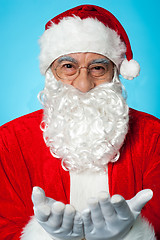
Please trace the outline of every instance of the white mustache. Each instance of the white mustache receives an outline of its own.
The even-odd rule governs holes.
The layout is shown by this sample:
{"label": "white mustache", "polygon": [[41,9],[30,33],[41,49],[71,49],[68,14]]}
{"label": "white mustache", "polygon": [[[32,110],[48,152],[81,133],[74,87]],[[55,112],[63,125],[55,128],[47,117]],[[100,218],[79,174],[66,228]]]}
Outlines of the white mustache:
{"label": "white mustache", "polygon": [[42,128],[44,139],[51,152],[54,157],[61,158],[62,160],[63,167],[68,170],[83,170],[87,168],[93,171],[99,171],[104,170],[108,162],[117,160],[119,156],[119,150],[123,142],[128,129],[128,107],[122,95],[121,84],[119,83],[106,83],[98,86],[92,90],[86,93],[83,93],[69,85],[65,85],[56,81],[50,72],[46,77],[46,83],[44,91],[40,94],[44,94],[43,100],[44,108],[44,116],[43,123],[46,126]]}

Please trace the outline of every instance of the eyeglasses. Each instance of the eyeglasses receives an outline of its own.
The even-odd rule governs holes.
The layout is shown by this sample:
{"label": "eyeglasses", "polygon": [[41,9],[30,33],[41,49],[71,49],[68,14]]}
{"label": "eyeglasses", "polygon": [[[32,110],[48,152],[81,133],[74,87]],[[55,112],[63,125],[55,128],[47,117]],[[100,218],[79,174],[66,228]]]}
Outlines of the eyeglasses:
{"label": "eyeglasses", "polygon": [[58,64],[54,69],[57,76],[58,77],[61,79],[65,80],[65,79],[69,80],[73,80],[77,78],[80,73],[81,68],[82,69],[86,69],[89,76],[95,79],[104,79],[105,75],[108,71],[108,67],[110,60],[106,59],[102,59],[102,61],[101,63],[99,59],[92,61],[95,63],[91,63],[88,67],[83,66],[79,66],[77,62],[75,61],[64,60],[64,61],[58,63]]}

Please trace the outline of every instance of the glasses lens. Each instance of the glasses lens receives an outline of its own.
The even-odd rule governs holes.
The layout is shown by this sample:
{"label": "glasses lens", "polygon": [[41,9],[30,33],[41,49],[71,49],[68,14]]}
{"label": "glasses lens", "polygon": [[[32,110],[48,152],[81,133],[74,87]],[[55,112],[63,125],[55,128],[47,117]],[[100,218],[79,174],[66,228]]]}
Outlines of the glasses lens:
{"label": "glasses lens", "polygon": [[105,64],[100,64],[102,63],[98,64],[91,64],[89,67],[89,71],[91,76],[96,77],[100,77],[104,75],[108,70],[108,66]]}
{"label": "glasses lens", "polygon": [[59,77],[63,79],[72,77],[72,76],[76,75],[76,74],[78,70],[78,65],[75,63],[67,61],[63,61],[63,62],[58,64],[58,65],[55,69],[56,73],[58,76]]}

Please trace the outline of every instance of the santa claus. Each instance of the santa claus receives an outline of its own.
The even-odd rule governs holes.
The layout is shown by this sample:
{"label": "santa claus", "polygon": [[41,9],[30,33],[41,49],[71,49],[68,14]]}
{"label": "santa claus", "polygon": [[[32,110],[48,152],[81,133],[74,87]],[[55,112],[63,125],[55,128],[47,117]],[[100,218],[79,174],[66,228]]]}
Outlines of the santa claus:
{"label": "santa claus", "polygon": [[40,56],[40,65],[41,73],[45,75],[45,88],[38,96],[45,109],[27,115],[1,126],[0,153],[1,194],[0,215],[1,228],[0,235],[1,239],[20,240],[46,240],[57,239],[78,240],[82,239],[93,240],[139,239],[148,240],[160,239],[160,221],[159,198],[160,186],[159,182],[160,166],[160,121],[152,116],[129,108],[126,102],[124,88],[119,79],[120,74],[125,78],[130,80],[139,75],[140,66],[132,57],[131,47],[126,33],[119,21],[108,11],[100,7],[89,5],[82,5],[67,11],[55,17],[46,24],[45,31],[40,40],[41,51]]}

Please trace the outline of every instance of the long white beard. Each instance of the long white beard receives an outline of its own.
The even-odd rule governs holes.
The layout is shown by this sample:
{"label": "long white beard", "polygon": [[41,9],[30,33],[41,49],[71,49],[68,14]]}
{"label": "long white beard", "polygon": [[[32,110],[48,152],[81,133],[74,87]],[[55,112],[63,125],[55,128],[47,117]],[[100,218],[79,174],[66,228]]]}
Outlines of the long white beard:
{"label": "long white beard", "polygon": [[51,154],[55,157],[62,159],[62,165],[64,169],[78,171],[90,170],[91,171],[105,171],[108,163],[111,162],[117,161],[119,157],[119,151],[124,141],[128,128],[128,107],[122,95],[122,86],[119,81],[115,82],[102,84],[98,86],[86,93],[81,92],[75,88],[69,85],[64,85],[61,81],[57,81],[54,77],[50,69],[46,74],[46,81],[44,90],[40,94],[41,101],[43,94],[44,116],[41,127],[46,145],[50,148]]}

